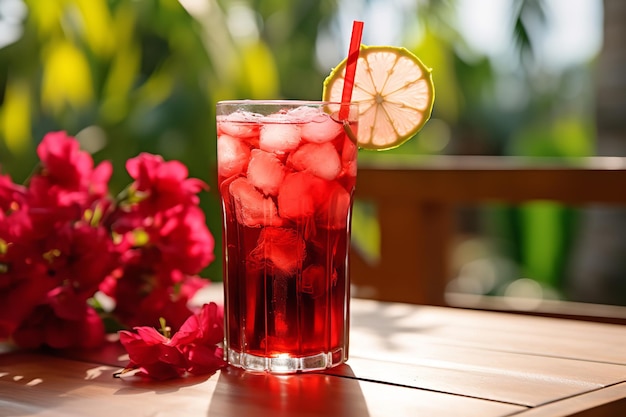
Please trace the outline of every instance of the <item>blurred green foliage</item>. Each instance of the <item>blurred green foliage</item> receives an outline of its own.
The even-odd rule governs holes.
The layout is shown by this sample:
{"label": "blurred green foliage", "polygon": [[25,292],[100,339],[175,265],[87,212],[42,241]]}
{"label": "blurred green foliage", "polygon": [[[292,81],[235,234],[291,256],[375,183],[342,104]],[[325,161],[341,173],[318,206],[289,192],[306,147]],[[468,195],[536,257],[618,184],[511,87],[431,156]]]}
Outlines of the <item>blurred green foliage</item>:
{"label": "blurred green foliage", "polygon": [[[118,192],[129,182],[124,166],[125,161],[141,152],[149,152],[184,161],[192,175],[209,183],[212,192],[201,197],[209,226],[220,248],[221,224],[215,174],[216,170],[214,106],[219,99],[250,98],[318,98],[321,94],[321,77],[314,64],[314,47],[319,21],[333,13],[336,4],[331,1],[252,1],[102,0],[25,0],[26,14],[21,38],[0,50],[0,166],[18,182],[24,181],[36,164],[35,147],[47,131],[62,130],[78,137],[83,148],[91,152],[97,161],[108,159],[115,165],[111,191]],[[213,279],[221,279],[221,262],[219,258],[208,268],[206,275]],[[252,21],[238,19],[249,16]]]}
{"label": "blurred green foliage", "polygon": [[[76,136],[97,161],[108,159],[114,163],[113,192],[121,190],[129,181],[123,163],[140,152],[151,152],[186,163],[192,176],[208,181],[212,191],[201,198],[211,230],[216,238],[218,259],[221,230],[216,175],[214,103],[221,99],[254,98],[316,99],[321,97],[322,81],[331,68],[320,68],[315,52],[321,31],[335,31],[343,17],[338,15],[342,0],[25,0],[26,12],[19,39],[0,49],[0,166],[17,181],[23,181],[36,163],[35,146],[47,131],[64,130]],[[583,104],[592,102],[571,95],[571,85],[585,79],[587,68],[575,68],[559,74],[544,73],[534,60],[533,29],[527,21],[544,22],[542,0],[519,0],[511,11],[516,49],[520,63],[518,72],[502,75],[491,58],[469,50],[454,24],[455,1],[414,1],[411,15],[404,15],[400,42],[432,67],[437,94],[433,118],[412,142],[391,152],[420,156],[434,154],[504,154],[570,157],[590,154],[593,141],[591,110]],[[558,268],[555,263],[571,225],[560,208],[530,209],[504,214],[518,226],[499,229],[516,243],[515,257],[540,279],[554,283]],[[502,103],[502,86],[516,86],[520,105],[508,107]],[[205,273],[212,279],[221,279],[220,258]],[[542,229],[542,246],[535,245],[535,229]],[[375,154],[362,153],[360,159],[375,158]],[[551,233],[541,225],[545,223],[553,224]],[[370,5],[373,0],[361,0],[361,5]],[[365,24],[366,32],[378,30]]]}
{"label": "blurred green foliage", "polygon": [[[114,163],[113,192],[119,192],[129,181],[124,166],[125,161],[141,152],[159,153],[167,159],[179,159],[187,165],[192,176],[206,180],[215,191],[215,155],[214,96],[233,94],[235,85],[243,84],[236,78],[246,76],[221,70],[214,64],[227,56],[205,45],[207,28],[174,0],[113,1],[101,0],[28,0],[22,38],[0,50],[2,97],[0,112],[0,161],[3,171],[10,173],[15,181],[23,181],[36,163],[35,146],[47,131],[62,130],[78,137],[83,148],[92,152],[96,160],[108,159]],[[218,240],[221,226],[217,196],[213,193],[203,196],[202,204],[207,213],[209,226]],[[211,30],[228,33],[217,15]],[[219,48],[236,49],[227,35]],[[220,261],[207,274],[219,277]],[[233,54],[231,65],[239,58]]]}

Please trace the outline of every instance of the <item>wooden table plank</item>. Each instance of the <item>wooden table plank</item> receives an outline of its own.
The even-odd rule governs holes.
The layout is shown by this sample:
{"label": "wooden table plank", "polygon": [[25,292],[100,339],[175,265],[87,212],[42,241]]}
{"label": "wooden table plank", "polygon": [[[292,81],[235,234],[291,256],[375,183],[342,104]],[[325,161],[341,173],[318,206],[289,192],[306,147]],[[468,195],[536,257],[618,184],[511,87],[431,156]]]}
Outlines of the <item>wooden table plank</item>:
{"label": "wooden table plank", "polygon": [[[490,364],[487,354],[483,365],[477,365],[475,359],[460,351],[456,359],[441,358],[436,354],[424,359],[417,351],[414,358],[404,357],[394,357],[387,361],[352,356],[348,362],[351,371],[358,379],[375,381],[449,393],[532,407],[590,392],[623,380],[626,369],[615,365],[607,365],[602,369],[594,369],[579,362],[548,358],[541,363],[533,363],[535,358],[527,357],[522,361],[510,354],[502,354]],[[344,373],[344,368],[337,368],[326,372],[340,375]],[[499,360],[518,362],[515,366],[504,365]],[[529,366],[526,370],[520,365],[525,364]],[[595,374],[586,379],[587,373]],[[612,377],[602,375],[604,371]],[[391,362],[395,358],[399,362]]]}
{"label": "wooden table plank", "polygon": [[377,383],[319,373],[285,376],[247,373],[237,369],[229,368],[210,377],[194,377],[163,382],[145,381],[134,378],[121,380],[112,378],[111,373],[115,368],[97,364],[38,354],[16,352],[0,356],[0,415],[77,416],[110,416],[119,413],[136,416],[228,416],[251,415],[257,417],[283,415],[314,416],[327,415],[360,416],[417,415],[442,416],[462,414],[468,416],[505,416],[526,409],[520,406],[450,394]]}
{"label": "wooden table plank", "polygon": [[[218,415],[232,416],[247,415],[263,415],[270,409],[279,415],[316,416],[373,416],[408,415],[448,416],[452,415],[479,416],[502,416],[526,409],[518,406],[448,394],[359,380],[352,378],[342,378],[325,374],[308,374],[293,376],[278,376],[247,373],[231,368],[227,371],[221,373],[220,380],[225,382],[215,393],[210,411],[216,411]],[[250,394],[254,395],[254,409],[249,409],[246,404]],[[343,366],[346,375],[350,374],[349,367]]]}
{"label": "wooden table plank", "polygon": [[626,382],[600,390],[591,392],[584,395],[576,396],[560,401],[554,402],[540,408],[530,409],[511,415],[517,417],[616,417],[625,415],[626,405]]}
{"label": "wooden table plank", "polygon": [[[351,326],[355,335],[365,334],[370,336],[368,344],[378,338],[377,347],[393,350],[403,346],[412,348],[427,340],[434,343],[473,347],[494,351],[502,351],[545,356],[549,356],[626,365],[626,327],[621,325],[587,322],[510,314],[394,303],[384,303],[368,300],[353,300],[351,312],[352,316]],[[356,349],[367,343],[352,339],[350,349]]]}

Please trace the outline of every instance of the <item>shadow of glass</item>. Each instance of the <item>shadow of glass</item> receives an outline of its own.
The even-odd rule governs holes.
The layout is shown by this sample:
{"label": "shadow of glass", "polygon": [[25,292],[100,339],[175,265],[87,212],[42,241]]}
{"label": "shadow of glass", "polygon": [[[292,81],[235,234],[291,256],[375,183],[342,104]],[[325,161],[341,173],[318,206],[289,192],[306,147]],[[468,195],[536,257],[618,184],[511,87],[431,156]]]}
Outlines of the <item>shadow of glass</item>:
{"label": "shadow of glass", "polygon": [[211,400],[208,415],[293,416],[339,416],[348,417],[352,416],[369,417],[369,412],[360,385],[348,365],[341,365],[343,377],[322,373],[307,373],[291,375],[279,375],[248,372],[232,367],[222,370]]}

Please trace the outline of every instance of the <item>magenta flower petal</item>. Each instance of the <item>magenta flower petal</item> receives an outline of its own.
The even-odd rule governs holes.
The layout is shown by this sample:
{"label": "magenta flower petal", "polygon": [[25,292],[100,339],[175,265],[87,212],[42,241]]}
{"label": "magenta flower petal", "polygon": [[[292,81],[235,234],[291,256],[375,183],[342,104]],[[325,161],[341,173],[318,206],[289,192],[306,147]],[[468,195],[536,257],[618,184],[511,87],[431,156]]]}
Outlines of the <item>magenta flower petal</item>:
{"label": "magenta flower petal", "polygon": [[211,373],[213,373],[227,365],[223,358],[223,350],[217,346],[197,345],[189,348],[187,355],[189,365],[187,369],[190,373],[197,375]]}

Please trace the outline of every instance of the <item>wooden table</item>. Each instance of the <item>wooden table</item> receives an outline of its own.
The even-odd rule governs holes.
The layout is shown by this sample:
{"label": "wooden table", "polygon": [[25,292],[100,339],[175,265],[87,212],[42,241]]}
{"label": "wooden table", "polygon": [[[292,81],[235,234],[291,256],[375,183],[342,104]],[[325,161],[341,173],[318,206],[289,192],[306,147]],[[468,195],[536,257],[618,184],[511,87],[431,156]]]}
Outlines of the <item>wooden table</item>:
{"label": "wooden table", "polygon": [[620,325],[583,322],[579,321],[352,299],[351,356],[347,364],[325,372],[286,376],[247,373],[230,367],[210,376],[186,378],[162,382],[112,378],[112,374],[127,363],[118,344],[112,344],[96,351],[49,354],[38,352],[11,351],[0,354],[0,416],[230,416],[430,416],[513,416],[526,417],[549,416],[626,416],[626,328]]}

